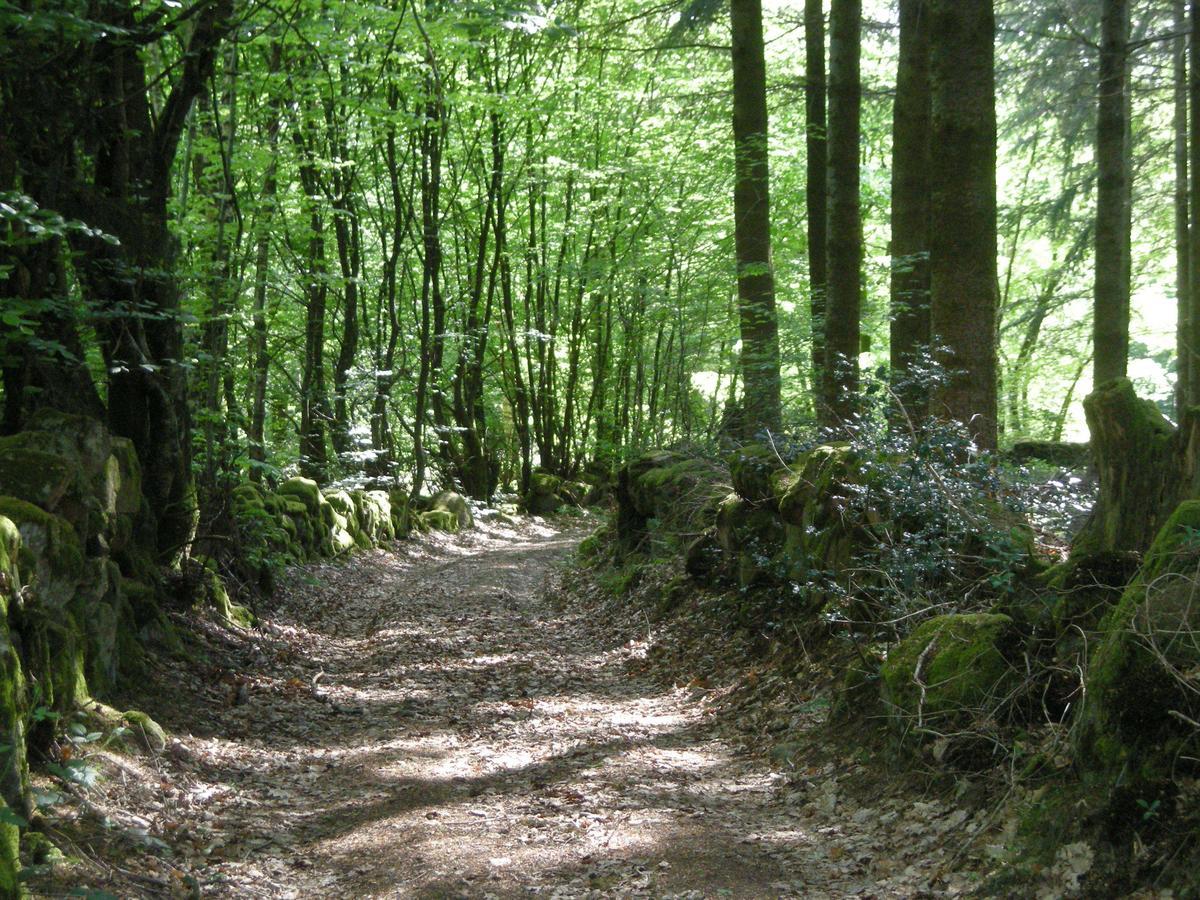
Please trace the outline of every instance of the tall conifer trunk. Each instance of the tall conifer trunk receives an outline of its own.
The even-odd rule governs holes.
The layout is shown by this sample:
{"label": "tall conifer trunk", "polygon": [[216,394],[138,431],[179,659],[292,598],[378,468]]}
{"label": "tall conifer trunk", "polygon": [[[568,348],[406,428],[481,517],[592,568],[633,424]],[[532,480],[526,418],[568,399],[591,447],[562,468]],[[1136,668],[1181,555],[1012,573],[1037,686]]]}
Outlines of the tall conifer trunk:
{"label": "tall conifer trunk", "polygon": [[840,429],[848,424],[857,406],[859,374],[862,243],[862,222],[859,200],[860,184],[861,91],[860,74],[861,34],[861,0],[835,0],[831,3],[828,134],[828,261],[825,326],[825,364],[823,373],[825,406],[824,424]]}
{"label": "tall conifer trunk", "polygon": [[731,0],[731,12],[734,97],[733,106],[736,175],[734,203],[740,327],[742,342],[743,402],[742,438],[749,439],[764,429],[779,430],[781,415],[780,362],[770,244],[767,102],[761,0]]}
{"label": "tall conifer trunk", "polygon": [[996,129],[994,86],[994,12],[991,0],[929,0],[931,49],[930,76],[932,98],[931,217],[930,229],[931,329],[946,376],[935,392],[931,412],[966,423],[978,446],[991,449],[997,445],[996,312],[997,307],[996,232]]}
{"label": "tall conifer trunk", "polygon": [[[805,0],[806,154],[806,203],[808,227],[808,253],[810,292],[810,317],[812,341],[812,384],[819,393],[825,356],[824,328],[827,273],[827,192],[826,188],[827,148],[825,47],[825,30],[823,0]],[[818,398],[816,407],[822,406]]]}
{"label": "tall conifer trunk", "polygon": [[1126,374],[1128,353],[1130,276],[1128,264],[1129,242],[1128,210],[1130,169],[1127,116],[1129,13],[1128,0],[1103,0],[1101,8],[1101,42],[1099,60],[1098,105],[1096,141],[1097,191],[1095,242],[1094,370],[1093,383],[1097,386]]}
{"label": "tall conifer trunk", "polygon": [[914,421],[923,418],[924,410],[920,392],[913,382],[910,367],[919,354],[928,349],[930,338],[929,282],[929,249],[931,126],[928,13],[925,0],[899,0],[900,39],[893,123],[893,156],[891,212],[891,256],[890,366],[894,393]]}

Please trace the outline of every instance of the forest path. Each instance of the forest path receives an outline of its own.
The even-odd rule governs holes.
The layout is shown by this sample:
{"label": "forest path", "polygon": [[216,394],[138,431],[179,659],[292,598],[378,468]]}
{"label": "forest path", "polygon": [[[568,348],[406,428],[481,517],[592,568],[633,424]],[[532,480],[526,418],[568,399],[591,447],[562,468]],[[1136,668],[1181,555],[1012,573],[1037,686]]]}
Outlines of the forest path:
{"label": "forest path", "polygon": [[[486,524],[461,536],[435,535],[357,557],[347,564],[314,566],[289,573],[253,642],[225,648],[241,668],[187,687],[148,707],[175,735],[153,776],[169,802],[149,801],[144,820],[172,846],[169,869],[159,869],[159,884],[185,883],[194,897],[776,897],[914,896],[914,883],[928,883],[890,848],[837,804],[836,773],[816,771],[800,793],[780,774],[733,748],[693,689],[663,687],[644,675],[645,642],[618,643],[586,610],[558,609],[546,589],[585,533],[526,522],[514,527]],[[867,810],[873,824],[884,811]]]}

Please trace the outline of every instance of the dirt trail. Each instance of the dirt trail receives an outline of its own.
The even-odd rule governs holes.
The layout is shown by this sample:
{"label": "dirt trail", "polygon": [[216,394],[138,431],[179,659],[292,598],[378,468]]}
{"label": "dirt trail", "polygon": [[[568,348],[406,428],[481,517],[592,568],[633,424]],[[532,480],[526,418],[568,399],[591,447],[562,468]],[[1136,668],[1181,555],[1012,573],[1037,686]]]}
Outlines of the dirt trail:
{"label": "dirt trail", "polygon": [[[517,528],[486,525],[465,535],[435,537],[290,576],[255,642],[225,647],[242,669],[208,675],[148,709],[176,734],[165,754],[145,764],[140,802],[136,773],[120,804],[143,804],[139,814],[114,811],[110,817],[128,829],[141,820],[151,844],[160,839],[171,848],[160,868],[132,874],[151,896],[183,886],[194,896],[247,897],[773,897],[914,896],[925,877],[865,826],[897,820],[897,809],[839,810],[835,773],[799,786],[738,752],[722,737],[695,691],[657,686],[639,672],[645,644],[615,645],[585,612],[555,610],[544,589],[583,534],[527,523]],[[923,831],[906,849],[925,860]],[[930,835],[944,812],[933,809],[924,818]]]}

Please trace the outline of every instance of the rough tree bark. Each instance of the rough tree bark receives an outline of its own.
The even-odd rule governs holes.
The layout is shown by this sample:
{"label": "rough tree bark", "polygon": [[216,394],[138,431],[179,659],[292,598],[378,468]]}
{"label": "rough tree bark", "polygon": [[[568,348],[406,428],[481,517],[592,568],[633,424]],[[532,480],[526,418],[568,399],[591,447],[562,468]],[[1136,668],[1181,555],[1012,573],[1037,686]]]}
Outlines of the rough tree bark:
{"label": "rough tree bark", "polygon": [[1128,356],[1130,275],[1127,263],[1130,239],[1127,210],[1130,172],[1127,111],[1127,56],[1129,36],[1129,9],[1127,0],[1103,0],[1101,11],[1101,41],[1099,58],[1098,105],[1096,138],[1097,192],[1095,243],[1094,336],[1094,366],[1093,383],[1098,386],[1126,374]]}
{"label": "rough tree bark", "polygon": [[747,439],[764,430],[779,430],[781,417],[780,361],[770,245],[767,102],[761,0],[731,0],[733,80],[733,117],[735,152],[735,239],[738,275],[739,319],[742,341],[743,409],[741,438]]}
{"label": "rough tree bark", "polygon": [[[827,274],[827,206],[826,173],[828,157],[826,108],[825,29],[823,0],[805,0],[804,21],[805,27],[806,178],[806,199],[810,293],[810,317],[812,340],[812,382],[819,392],[825,357],[824,327]],[[822,406],[818,398],[816,406]]]}
{"label": "rough tree bark", "polygon": [[929,0],[930,70],[932,102],[931,208],[935,213],[930,225],[931,330],[946,377],[932,398],[931,413],[966,423],[977,445],[988,450],[997,444],[996,314],[997,298],[996,241],[996,127],[994,85],[994,12],[991,0]]}
{"label": "rough tree bark", "polygon": [[825,425],[842,430],[856,411],[859,380],[860,325],[862,248],[862,223],[860,205],[860,173],[861,93],[860,70],[861,40],[861,0],[832,0],[830,18],[830,41],[827,192],[829,196],[828,219],[828,263],[824,336],[826,345],[823,375],[825,407],[819,418]]}
{"label": "rough tree bark", "polygon": [[929,256],[931,125],[928,13],[925,0],[900,0],[899,12],[900,34],[896,89],[893,118],[893,153],[891,223],[891,256],[890,366],[893,391],[911,419],[918,422],[926,413],[921,386],[914,383],[910,371],[912,363],[930,347]]}

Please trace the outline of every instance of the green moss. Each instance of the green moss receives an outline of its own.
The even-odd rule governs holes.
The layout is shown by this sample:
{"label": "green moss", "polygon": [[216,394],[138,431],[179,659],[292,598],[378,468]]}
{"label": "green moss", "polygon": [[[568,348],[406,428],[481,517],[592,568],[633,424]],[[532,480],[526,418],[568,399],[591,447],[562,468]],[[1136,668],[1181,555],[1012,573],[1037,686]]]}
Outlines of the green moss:
{"label": "green moss", "polygon": [[760,503],[771,499],[773,495],[773,479],[777,472],[787,468],[780,456],[780,451],[772,445],[748,444],[733,451],[728,459],[734,490],[741,498],[754,503]]}
{"label": "green moss", "polygon": [[431,509],[435,511],[444,511],[450,513],[456,518],[459,529],[470,528],[474,523],[473,516],[469,504],[465,498],[459,494],[451,491],[442,491],[434,497]]}
{"label": "green moss", "polygon": [[32,866],[52,865],[63,862],[66,858],[62,852],[44,833],[37,831],[27,831],[21,836],[20,843],[21,854],[28,859]]}
{"label": "green moss", "polygon": [[975,718],[993,714],[1004,706],[1020,679],[1008,658],[1013,637],[1013,621],[1008,615],[989,613],[941,615],[924,622],[889,653],[881,669],[882,694],[892,723],[901,734],[911,734],[915,729],[928,727],[943,730],[968,727]]}
{"label": "green moss", "polygon": [[[18,898],[26,895],[18,877],[21,869],[19,852],[20,842],[20,832],[16,824],[8,822],[0,822],[0,898]],[[7,806],[0,801],[0,811],[8,810]]]}
{"label": "green moss", "polygon": [[64,608],[69,604],[84,573],[84,555],[78,537],[68,522],[24,501],[10,497],[0,497],[0,516],[11,520],[21,535],[21,548],[19,561],[23,574],[36,576],[38,596],[47,604]]}
{"label": "green moss", "polygon": [[459,531],[459,520],[455,514],[447,510],[431,510],[417,514],[418,518],[426,530],[435,530],[453,533]]}
{"label": "green moss", "polygon": [[858,453],[847,444],[830,444],[817,447],[800,456],[787,472],[777,473],[773,482],[773,496],[783,521],[805,528],[823,528],[842,511],[842,504],[834,502],[834,498],[847,496],[851,491],[851,486],[861,484],[865,476]]}
{"label": "green moss", "polygon": [[203,581],[201,593],[202,599],[207,605],[216,610],[220,618],[228,624],[249,628],[254,624],[254,616],[246,607],[233,603],[222,578],[216,571],[206,567],[201,574]]}
{"label": "green moss", "polygon": [[1199,712],[1191,688],[1183,683],[1200,665],[1200,652],[1194,640],[1180,638],[1200,633],[1200,610],[1196,610],[1197,568],[1200,563],[1200,500],[1181,503],[1160,530],[1139,573],[1101,623],[1101,639],[1090,660],[1086,689],[1087,700],[1074,728],[1076,758],[1085,780],[1106,792],[1108,828],[1115,833],[1136,826],[1143,806],[1170,796],[1174,789],[1176,767],[1181,756],[1194,755],[1194,728],[1171,714],[1174,709],[1194,718]]}
{"label": "green moss", "polygon": [[145,749],[154,752],[161,752],[167,746],[167,735],[163,728],[146,713],[136,710],[130,710],[122,713],[122,718],[139,744]]}
{"label": "green moss", "polygon": [[744,588],[777,574],[778,556],[784,545],[784,532],[782,524],[774,510],[768,506],[759,506],[743,499],[736,494],[730,494],[720,505],[716,519],[716,540],[726,559],[733,563],[739,584]]}
{"label": "green moss", "polygon": [[76,469],[69,460],[58,455],[39,450],[11,445],[13,438],[0,438],[0,489],[6,494],[37,505],[45,509],[53,509],[62,499],[76,478]]}
{"label": "green moss", "polygon": [[298,502],[303,503],[308,513],[314,516],[319,514],[322,499],[320,489],[316,482],[310,479],[297,476],[288,479],[281,484],[277,490],[278,494],[295,498]]}

